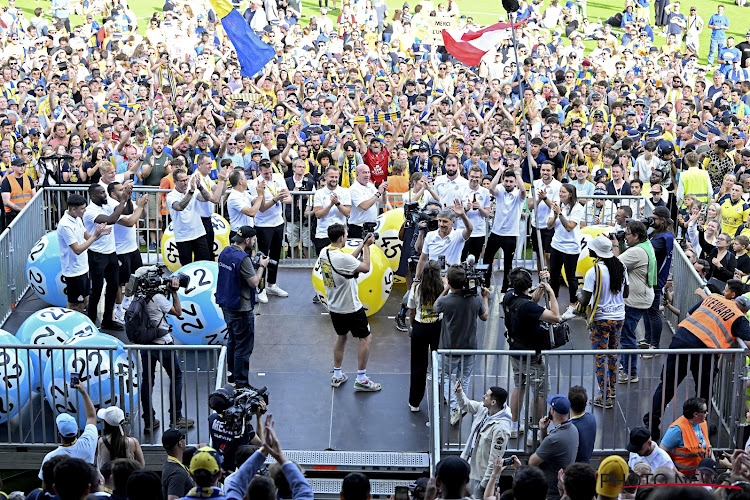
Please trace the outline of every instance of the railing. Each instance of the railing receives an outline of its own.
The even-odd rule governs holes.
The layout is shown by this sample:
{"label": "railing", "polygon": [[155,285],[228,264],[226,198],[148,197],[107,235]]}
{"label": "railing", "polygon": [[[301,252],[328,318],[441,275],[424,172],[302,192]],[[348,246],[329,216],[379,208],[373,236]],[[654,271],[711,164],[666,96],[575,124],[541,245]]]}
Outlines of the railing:
{"label": "railing", "polygon": [[678,323],[687,317],[689,309],[695,305],[701,298],[693,294],[695,290],[703,287],[705,283],[686,256],[680,245],[675,242],[672,255],[671,274],[674,285],[672,290],[674,298],[672,304],[675,308],[679,310],[679,316],[666,307],[662,311],[665,320],[669,325],[673,331],[676,331]]}
{"label": "railing", "polygon": [[[598,430],[594,454],[625,453],[630,429],[643,424],[642,416],[653,411],[652,396],[659,383],[667,380],[662,365],[668,354],[676,354],[675,350],[662,349],[645,351],[617,349],[608,351],[578,350],[545,351],[540,355],[545,375],[536,379],[527,378],[526,391],[520,398],[523,406],[518,420],[527,430],[508,443],[506,454],[529,455],[537,446],[536,432],[539,418],[547,413],[546,396],[559,393],[567,395],[570,387],[579,385],[585,388],[590,399],[600,393],[594,370],[594,355],[655,355],[652,361],[639,359],[640,383],[616,384],[615,408],[605,410],[588,405],[587,410],[596,414]],[[535,355],[532,351],[438,350],[432,354],[431,439],[433,466],[442,454],[462,452],[471,427],[471,414],[450,426],[450,406],[443,402],[450,400],[457,377],[448,368],[453,360],[461,369],[473,362],[473,371],[464,390],[469,399],[479,401],[490,386],[499,386],[507,389],[510,396],[515,388],[510,354],[520,357],[521,372],[529,374],[530,363]],[[675,371],[685,370],[693,362],[698,363],[698,378],[708,377],[709,424],[717,424],[719,434],[711,437],[712,448],[731,450],[743,446],[741,429],[745,424],[746,400],[745,369],[746,349],[742,347],[728,349],[680,349]],[[681,415],[682,401],[696,394],[689,376],[676,386],[673,400],[660,406],[662,436],[669,425]],[[539,389],[538,400],[533,389],[536,383]]]}
{"label": "railing", "polygon": [[[71,373],[77,374],[89,394],[96,409],[118,405],[126,415],[126,422],[130,435],[138,438],[143,446],[161,447],[161,433],[182,416],[195,420],[195,426],[188,431],[188,441],[192,443],[208,442],[208,396],[217,386],[217,380],[224,368],[219,363],[222,346],[206,346],[162,345],[132,346],[94,345],[95,337],[90,345],[50,346],[43,347],[13,344],[0,345],[0,354],[6,361],[11,360],[17,365],[6,363],[0,370],[0,421],[8,420],[6,424],[0,424],[0,445],[57,445],[60,439],[55,426],[55,414],[66,411],[84,423],[82,400],[79,393],[69,387]],[[152,375],[153,385],[151,392],[152,408],[161,425],[158,429],[153,426],[146,427],[143,420],[142,398],[149,369],[145,365],[152,362],[157,366]],[[182,375],[182,387],[178,391],[167,372],[174,374],[171,364],[172,359],[179,364]],[[181,415],[177,415],[177,408],[170,405],[170,401],[178,398],[182,401]]]}
{"label": "railing", "polygon": [[32,248],[45,233],[44,218],[44,200],[42,192],[38,192],[0,235],[0,276],[3,280],[0,289],[0,326],[4,323],[11,314],[13,309],[29,287],[26,271],[26,260]]}

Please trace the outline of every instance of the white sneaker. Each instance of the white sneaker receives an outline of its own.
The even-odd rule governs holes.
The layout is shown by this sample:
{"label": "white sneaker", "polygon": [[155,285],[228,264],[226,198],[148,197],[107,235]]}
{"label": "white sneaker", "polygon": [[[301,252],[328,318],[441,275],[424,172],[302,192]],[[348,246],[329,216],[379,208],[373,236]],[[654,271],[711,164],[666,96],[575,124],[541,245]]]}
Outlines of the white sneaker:
{"label": "white sneaker", "polygon": [[271,284],[273,285],[267,285],[264,291],[268,294],[275,295],[281,297],[288,297],[288,292],[287,292],[282,289],[276,284]]}
{"label": "white sneaker", "polygon": [[513,440],[514,439],[518,438],[519,434],[523,434],[525,428],[523,424],[524,423],[519,423],[518,428],[514,430],[515,429],[511,429],[510,436]]}
{"label": "white sneaker", "polygon": [[561,317],[561,321],[567,321],[576,318],[575,309],[573,306],[568,306],[568,307],[565,312]]}
{"label": "white sneaker", "polygon": [[[527,436],[526,443],[528,447],[533,447],[534,445],[534,441],[533,430],[527,433]],[[538,429],[537,432],[537,438],[536,440],[538,445],[541,441],[541,433]]]}
{"label": "white sneaker", "polygon": [[114,321],[121,324],[125,324],[125,311],[122,309],[118,309],[116,308],[113,312],[113,321]]}
{"label": "white sneaker", "polygon": [[453,426],[457,425],[458,423],[461,419],[462,415],[461,410],[457,408],[457,409],[452,410],[450,416],[450,425]]}
{"label": "white sneaker", "polygon": [[256,297],[258,302],[259,303],[263,304],[268,303],[268,299],[266,289],[263,290],[263,291],[259,293]]}

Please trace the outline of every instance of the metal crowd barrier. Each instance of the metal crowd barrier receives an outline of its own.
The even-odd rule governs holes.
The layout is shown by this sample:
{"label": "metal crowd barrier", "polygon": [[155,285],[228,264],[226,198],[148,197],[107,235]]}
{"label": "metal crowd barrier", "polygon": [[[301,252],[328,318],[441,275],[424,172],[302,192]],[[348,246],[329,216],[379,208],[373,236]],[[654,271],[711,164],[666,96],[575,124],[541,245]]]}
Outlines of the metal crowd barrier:
{"label": "metal crowd barrier", "polygon": [[31,250],[38,240],[46,233],[44,223],[44,196],[40,190],[0,235],[0,276],[4,280],[0,289],[0,326],[4,323],[11,314],[13,309],[30,286],[26,274],[26,261]]}
{"label": "metal crowd barrier", "polygon": [[676,331],[678,323],[687,317],[689,309],[702,299],[693,293],[695,290],[703,287],[705,283],[688,259],[681,247],[675,242],[672,257],[672,265],[671,270],[672,280],[674,284],[672,290],[674,298],[672,304],[675,308],[679,310],[679,315],[672,312],[669,308],[665,307],[662,312],[665,320],[669,325],[673,331]]}
{"label": "metal crowd barrier", "polygon": [[[13,414],[5,424],[0,424],[0,445],[58,445],[59,437],[55,424],[55,415],[60,412],[83,413],[82,399],[78,391],[69,388],[70,374],[76,373],[89,394],[96,410],[117,405],[125,414],[129,435],[138,438],[142,445],[161,448],[161,433],[177,421],[177,408],[170,408],[170,401],[178,395],[165,368],[173,358],[180,365],[182,373],[181,404],[182,416],[195,420],[195,426],[188,431],[188,441],[192,443],[208,442],[208,395],[216,389],[218,380],[225,379],[224,367],[220,365],[222,346],[156,345],[126,345],[124,349],[110,345],[46,346],[6,344],[0,346],[0,357],[6,361],[0,364],[0,418]],[[143,364],[152,361],[156,363],[151,394],[152,407],[161,426],[145,428],[141,398],[148,370]],[[13,406],[22,407],[15,413]],[[39,380],[36,387],[32,379]]]}
{"label": "metal crowd barrier", "polygon": [[[457,350],[440,350],[432,352],[431,369],[431,453],[434,467],[442,454],[461,453],[469,436],[472,422],[471,414],[465,415],[455,427],[450,425],[450,407],[448,403],[457,379],[456,370],[448,370],[452,360],[462,370],[473,364],[468,386],[464,385],[464,391],[469,399],[481,402],[483,395],[490,386],[504,387],[509,393],[508,406],[515,387],[511,365],[511,354],[520,356],[521,373],[531,373],[530,364],[536,353],[528,351]],[[747,352],[744,346],[724,350],[680,349],[675,371],[686,369],[697,355],[699,379],[708,372],[709,424],[717,424],[718,434],[710,436],[714,450],[730,450],[743,447],[742,434],[747,406],[745,361]],[[524,403],[518,421],[526,430],[508,443],[505,455],[530,455],[540,442],[536,438],[539,418],[547,414],[546,396],[559,393],[567,395],[571,386],[584,386],[590,399],[600,394],[594,370],[594,356],[605,354],[605,351],[589,350],[543,351],[541,358],[546,377],[527,377],[526,392],[518,398]],[[650,361],[639,358],[639,383],[616,384],[615,407],[605,410],[588,404],[586,410],[596,416],[598,430],[593,454],[625,453],[630,429],[643,424],[642,415],[652,412],[652,397],[657,386],[666,376],[662,367],[668,354],[675,354],[676,350],[630,350],[618,349],[606,351],[610,355],[657,355]],[[696,395],[689,368],[688,375],[675,389],[675,395],[670,405],[662,404],[661,435],[681,414],[683,400]],[[540,388],[539,400],[535,402],[533,387],[536,383]]]}

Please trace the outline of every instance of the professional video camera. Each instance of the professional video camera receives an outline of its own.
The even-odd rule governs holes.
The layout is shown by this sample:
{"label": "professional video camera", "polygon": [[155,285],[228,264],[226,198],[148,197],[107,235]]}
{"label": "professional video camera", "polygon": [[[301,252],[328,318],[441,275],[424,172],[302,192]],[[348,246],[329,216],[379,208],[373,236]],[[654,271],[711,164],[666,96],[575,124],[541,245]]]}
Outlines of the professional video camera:
{"label": "professional video camera", "polygon": [[168,277],[163,277],[166,273],[167,267],[161,263],[157,265],[142,267],[132,274],[128,282],[125,287],[125,295],[139,297],[143,296],[148,297],[152,297],[157,294],[161,293],[166,295],[172,290],[176,290],[172,286],[172,277],[178,277],[179,281],[179,288],[184,288],[188,286],[189,282],[189,278],[186,274],[179,272]]}
{"label": "professional video camera", "polygon": [[[251,258],[251,261],[255,270],[259,269],[260,265],[260,260],[267,257],[262,251],[258,251],[255,256]],[[272,269],[276,269],[278,266],[278,261],[271,259],[269,259],[267,268]]]}
{"label": "professional video camera", "polygon": [[652,226],[654,222],[654,218],[650,216],[648,217],[647,217],[639,219],[640,221],[641,222],[648,228]]}
{"label": "professional video camera", "polygon": [[[253,417],[261,406],[262,400],[267,406],[269,399],[268,391],[266,386],[259,389],[250,386],[235,389],[230,401],[232,406],[222,411],[224,422],[224,426],[227,432],[234,435],[241,435],[244,431],[247,421]],[[264,407],[262,413],[267,412]]]}
{"label": "professional video camera", "polygon": [[404,211],[405,223],[408,228],[417,224],[424,220],[427,224],[427,231],[433,231],[438,229],[438,223],[436,219],[438,211],[437,209],[423,210],[420,211],[418,202],[404,203]]}
{"label": "professional video camera", "polygon": [[372,233],[374,237],[375,240],[377,240],[379,236],[379,235],[375,230],[377,226],[377,222],[364,222],[363,225],[363,239],[365,239],[366,238],[368,234]]}
{"label": "professional video camera", "polygon": [[466,279],[463,290],[465,296],[475,296],[481,294],[481,289],[484,285],[484,275],[489,268],[489,264],[476,264],[476,259],[474,255],[468,255],[466,262],[461,263],[461,267],[463,268],[466,274]]}

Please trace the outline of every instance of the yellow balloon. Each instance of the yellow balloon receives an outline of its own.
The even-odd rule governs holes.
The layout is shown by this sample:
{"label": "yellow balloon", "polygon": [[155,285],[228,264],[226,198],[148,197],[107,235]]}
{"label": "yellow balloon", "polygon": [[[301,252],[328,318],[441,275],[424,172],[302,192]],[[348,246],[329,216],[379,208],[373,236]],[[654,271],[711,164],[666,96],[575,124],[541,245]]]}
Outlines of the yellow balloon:
{"label": "yellow balloon", "polygon": [[[576,276],[579,286],[581,286],[586,273],[593,265],[593,258],[591,258],[587,247],[590,242],[596,237],[603,234],[605,235],[615,230],[614,227],[606,225],[593,225],[591,226],[586,226],[580,230],[582,235],[581,249],[576,268]],[[567,286],[567,278],[563,269],[562,276]]]}
{"label": "yellow balloon", "polygon": [[[380,310],[387,300],[392,288],[394,276],[393,271],[390,267],[388,260],[381,250],[373,244],[370,248],[371,267],[369,272],[365,274],[360,274],[357,280],[358,284],[359,297],[368,317]],[[327,302],[319,258],[312,272],[312,283],[318,297],[327,309]],[[345,253],[353,253],[360,243],[361,239],[348,239],[343,249]]]}
{"label": "yellow balloon", "polygon": [[[165,264],[171,271],[175,271],[180,268],[182,264],[179,259],[176,243],[174,240],[174,234],[172,222],[170,222],[163,234],[161,242],[161,253]],[[214,232],[213,251],[216,258],[213,260],[217,261],[219,255],[223,249],[229,245],[229,239],[230,225],[220,214],[213,213],[211,219]]]}
{"label": "yellow balloon", "polygon": [[[403,208],[397,208],[392,210],[385,212],[377,218],[377,225],[375,229],[379,236],[375,244],[384,254],[388,261],[391,268],[395,273],[398,270],[400,262],[403,243],[398,237],[400,229],[404,221],[404,213]],[[396,276],[396,283],[405,282],[404,278]]]}

